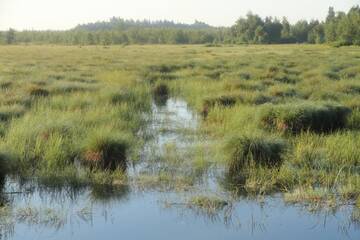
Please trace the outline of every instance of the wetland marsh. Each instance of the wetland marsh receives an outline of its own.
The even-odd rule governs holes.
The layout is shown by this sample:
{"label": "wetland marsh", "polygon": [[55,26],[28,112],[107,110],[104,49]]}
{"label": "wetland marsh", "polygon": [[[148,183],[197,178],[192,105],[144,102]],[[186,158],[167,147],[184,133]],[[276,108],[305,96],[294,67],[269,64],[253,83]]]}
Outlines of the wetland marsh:
{"label": "wetland marsh", "polygon": [[0,158],[2,181],[0,228],[0,239],[95,239],[102,237],[122,236],[128,239],[166,239],[170,234],[176,239],[192,238],[263,239],[270,236],[274,239],[304,238],[331,239],[357,239],[360,235],[360,50],[356,47],[334,47],[319,45],[238,45],[208,46],[178,45],[84,46],[80,47],[40,45],[23,46],[0,46]]}

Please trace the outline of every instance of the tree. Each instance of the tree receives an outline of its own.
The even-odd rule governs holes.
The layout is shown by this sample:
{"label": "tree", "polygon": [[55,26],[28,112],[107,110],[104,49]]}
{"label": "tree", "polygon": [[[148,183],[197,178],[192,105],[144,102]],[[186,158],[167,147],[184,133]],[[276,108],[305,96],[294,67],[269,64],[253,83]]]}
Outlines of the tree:
{"label": "tree", "polygon": [[174,43],[179,44],[186,44],[190,41],[189,40],[187,36],[183,30],[177,30],[174,35]]}
{"label": "tree", "polygon": [[291,30],[291,34],[293,35],[296,40],[296,42],[301,43],[307,42],[308,38],[309,26],[308,22],[305,20],[300,20],[293,26],[292,26]]}
{"label": "tree", "polygon": [[90,31],[87,35],[87,44],[92,45],[96,44],[95,43],[95,40],[93,35]]}
{"label": "tree", "polygon": [[6,42],[7,44],[11,44],[15,43],[16,39],[15,34],[15,30],[10,28],[6,35]]}
{"label": "tree", "polygon": [[333,7],[329,7],[328,14],[326,19],[326,23],[329,23],[335,20],[336,14]]}
{"label": "tree", "polygon": [[235,25],[234,27],[233,25],[232,32],[234,33],[234,37],[235,37],[241,42],[256,42],[255,35],[256,29],[260,26],[264,27],[264,23],[262,19],[257,15],[253,14],[249,11],[246,18],[242,18],[238,19]]}
{"label": "tree", "polygon": [[105,32],[102,39],[102,44],[105,46],[110,45],[112,43],[112,39],[111,35],[109,31],[105,31]]}
{"label": "tree", "polygon": [[255,31],[255,42],[260,43],[268,43],[269,39],[268,38],[268,34],[265,30],[263,26],[258,26]]}
{"label": "tree", "polygon": [[327,18],[322,22],[317,20],[313,20],[309,22],[304,20],[299,21],[295,24],[291,24],[285,17],[280,21],[278,19],[270,17],[263,18],[250,12],[244,17],[239,18],[233,26],[229,28],[225,27],[213,27],[204,23],[197,21],[193,24],[174,23],[173,21],[150,21],[146,20],[142,21],[127,20],[120,18],[114,17],[109,20],[81,25],[79,25],[73,29],[65,31],[28,31],[16,32],[12,28],[8,31],[0,32],[0,44],[27,43],[27,42],[76,45],[81,44],[102,44],[106,45],[113,44],[187,44],[222,43],[265,43],[269,44],[276,43],[321,43],[325,42],[332,43],[336,42],[336,45],[360,45],[360,7],[356,6],[346,12],[336,12],[333,7],[329,7]]}
{"label": "tree", "polygon": [[340,20],[339,25],[339,33],[341,41],[342,41],[347,44],[351,44],[358,45],[360,44],[360,28],[359,30],[360,22],[360,7],[359,6],[351,8],[347,15]]}
{"label": "tree", "polygon": [[281,34],[283,26],[282,25],[279,20],[275,18],[274,21],[272,18],[268,17],[265,19],[264,28],[265,32],[266,30],[267,36],[267,41],[265,42],[272,43],[279,43],[281,39]]}
{"label": "tree", "polygon": [[325,40],[325,35],[324,26],[323,24],[319,24],[315,26],[310,30],[310,31],[308,35],[308,41],[309,43],[320,44],[324,42]]}
{"label": "tree", "polygon": [[282,42],[287,43],[291,42],[291,27],[289,22],[286,17],[284,17],[281,24],[282,24],[281,39]]}

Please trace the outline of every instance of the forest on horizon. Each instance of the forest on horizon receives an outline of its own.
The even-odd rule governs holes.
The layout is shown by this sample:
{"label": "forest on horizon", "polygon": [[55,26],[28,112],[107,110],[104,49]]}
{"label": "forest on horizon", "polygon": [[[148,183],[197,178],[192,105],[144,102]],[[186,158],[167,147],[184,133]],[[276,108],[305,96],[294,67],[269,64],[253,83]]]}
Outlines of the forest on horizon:
{"label": "forest on horizon", "polygon": [[121,18],[114,17],[107,21],[102,21],[80,25],[72,29],[63,31],[38,31],[34,30],[18,31],[10,28],[9,30],[0,32],[0,44],[24,44],[28,43],[41,44],[86,45],[144,44],[263,44],[308,43],[313,44],[330,43],[336,46],[351,45],[360,45],[360,6],[354,6],[347,13],[343,12],[336,12],[333,6],[329,8],[327,17],[324,21],[314,20],[309,21],[305,20],[300,20],[292,25],[285,17],[281,19],[270,17],[262,18],[258,15],[250,12],[244,17],[239,18],[233,26],[229,27],[214,27],[202,22],[196,21],[192,24],[175,23],[171,21],[126,20]]}

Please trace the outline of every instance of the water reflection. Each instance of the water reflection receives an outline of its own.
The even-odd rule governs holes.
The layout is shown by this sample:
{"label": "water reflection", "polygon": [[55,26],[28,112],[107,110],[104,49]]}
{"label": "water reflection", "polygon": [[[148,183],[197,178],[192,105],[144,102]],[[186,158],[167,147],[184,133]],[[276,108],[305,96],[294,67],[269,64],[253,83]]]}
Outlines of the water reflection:
{"label": "water reflection", "polygon": [[94,202],[100,202],[104,204],[105,203],[117,202],[125,200],[127,200],[127,196],[130,194],[130,190],[129,186],[125,185],[116,186],[110,185],[96,185],[91,188],[91,200]]}
{"label": "water reflection", "polygon": [[207,239],[263,239],[273,236],[277,239],[341,239],[345,238],[356,239],[360,236],[358,220],[352,219],[352,211],[359,211],[349,206],[344,206],[334,212],[328,211],[309,212],[305,207],[285,205],[279,197],[267,198],[260,202],[243,198],[235,201],[216,212],[209,212],[187,204],[180,199],[186,199],[185,195],[174,193],[144,192],[135,192],[128,189],[110,189],[106,191],[90,188],[82,192],[74,199],[66,198],[67,192],[50,193],[45,197],[45,192],[37,189],[31,193],[13,198],[12,208],[7,215],[1,215],[0,227],[1,239],[48,239],[50,235],[52,239],[97,239],[120,235],[128,239],[168,239],[169,235],[174,235],[174,239],[196,238]]}
{"label": "water reflection", "polygon": [[129,175],[132,176],[145,172],[153,174],[163,170],[170,171],[173,169],[186,171],[190,170],[185,167],[174,166],[174,162],[168,161],[171,159],[184,163],[186,162],[180,159],[190,159],[195,142],[196,132],[198,121],[196,114],[189,109],[187,103],[180,99],[165,97],[161,103],[154,101],[152,108],[152,114],[150,115],[149,124],[145,132],[142,133],[143,138],[147,140],[141,154],[141,159],[140,164],[138,164],[129,169]]}

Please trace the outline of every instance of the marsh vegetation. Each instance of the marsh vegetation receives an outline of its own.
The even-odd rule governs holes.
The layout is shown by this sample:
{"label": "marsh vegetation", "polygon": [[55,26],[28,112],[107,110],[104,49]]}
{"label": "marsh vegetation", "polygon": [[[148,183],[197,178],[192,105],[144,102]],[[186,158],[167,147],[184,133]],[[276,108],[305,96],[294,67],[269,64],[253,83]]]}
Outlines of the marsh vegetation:
{"label": "marsh vegetation", "polygon": [[[133,191],[152,191],[159,193],[180,194],[182,198],[171,199],[169,206],[179,206],[212,216],[223,213],[228,217],[239,201],[254,199],[258,202],[269,201],[276,195],[276,201],[308,207],[312,211],[330,210],[358,223],[360,193],[360,49],[356,47],[335,48],[321,45],[223,46],[157,46],[70,47],[60,46],[0,46],[0,170],[2,177],[4,214],[17,222],[62,226],[67,222],[67,217],[57,210],[39,206],[22,205],[8,197],[10,182],[15,182],[20,196],[30,192],[38,195],[41,189],[61,190],[81,197],[103,203],[126,198]],[[88,209],[83,206],[69,215],[78,215],[87,220],[90,215]],[[340,211],[344,208],[350,211],[349,215]],[[359,233],[353,229],[350,234]]]}

